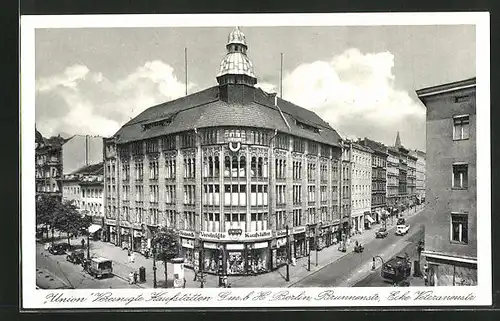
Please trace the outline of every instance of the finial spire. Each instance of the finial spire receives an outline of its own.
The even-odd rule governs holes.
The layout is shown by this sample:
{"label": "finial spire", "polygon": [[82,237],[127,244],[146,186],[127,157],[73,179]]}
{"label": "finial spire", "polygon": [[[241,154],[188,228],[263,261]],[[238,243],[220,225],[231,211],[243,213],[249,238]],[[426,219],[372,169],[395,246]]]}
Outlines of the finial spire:
{"label": "finial spire", "polygon": [[399,147],[403,146],[401,144],[400,134],[398,130],[395,143],[395,147]]}

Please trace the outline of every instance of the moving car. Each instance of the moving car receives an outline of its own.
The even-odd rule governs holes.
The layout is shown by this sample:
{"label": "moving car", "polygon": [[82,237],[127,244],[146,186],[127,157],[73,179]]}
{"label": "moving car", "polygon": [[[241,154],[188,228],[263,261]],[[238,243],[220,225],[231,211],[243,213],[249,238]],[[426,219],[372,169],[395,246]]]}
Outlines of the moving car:
{"label": "moving car", "polygon": [[54,245],[49,247],[48,249],[49,253],[56,255],[61,255],[66,254],[66,253],[71,247],[72,246],[66,243],[57,243],[59,244],[54,244]]}
{"label": "moving car", "polygon": [[82,264],[85,256],[84,251],[80,250],[79,250],[71,252],[69,255],[66,256],[66,260],[72,263],[77,264]]}
{"label": "moving car", "polygon": [[384,238],[388,236],[388,233],[386,228],[381,228],[376,231],[376,238]]}
{"label": "moving car", "polygon": [[84,263],[84,268],[90,275],[98,278],[102,278],[104,276],[111,276],[113,271],[112,265],[112,261],[106,258],[100,257],[94,257],[96,258],[92,258],[89,260],[85,260]]}
{"label": "moving car", "polygon": [[410,228],[410,225],[397,225],[396,230],[396,235],[403,235],[407,234]]}
{"label": "moving car", "polygon": [[411,272],[411,263],[409,257],[405,256],[396,256],[383,264],[381,271],[381,276],[385,279],[397,284],[401,284],[406,278],[410,276]]}

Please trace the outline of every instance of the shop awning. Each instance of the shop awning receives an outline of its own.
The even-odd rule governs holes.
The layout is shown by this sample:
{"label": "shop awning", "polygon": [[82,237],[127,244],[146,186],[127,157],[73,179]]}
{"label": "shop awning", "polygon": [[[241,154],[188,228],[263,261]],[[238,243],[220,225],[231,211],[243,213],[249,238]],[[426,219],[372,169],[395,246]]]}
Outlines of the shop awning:
{"label": "shop awning", "polygon": [[99,225],[93,224],[91,225],[90,225],[88,229],[89,233],[94,233],[100,229],[101,229],[101,226]]}
{"label": "shop awning", "polygon": [[373,218],[369,215],[364,216],[367,218],[370,223],[374,223],[375,222]]}

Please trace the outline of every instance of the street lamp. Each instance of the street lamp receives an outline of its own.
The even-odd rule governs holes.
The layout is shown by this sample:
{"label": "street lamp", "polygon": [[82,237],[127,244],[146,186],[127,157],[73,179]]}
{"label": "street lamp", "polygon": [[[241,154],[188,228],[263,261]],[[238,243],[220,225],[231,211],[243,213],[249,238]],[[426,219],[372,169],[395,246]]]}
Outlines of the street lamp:
{"label": "street lamp", "polygon": [[308,266],[307,270],[310,271],[311,259],[311,251],[310,236],[310,225],[307,225],[308,232],[307,235],[308,242],[307,242],[308,260]]}
{"label": "street lamp", "polygon": [[153,240],[153,245],[152,249],[153,261],[153,287],[156,288],[157,288],[157,282],[156,273],[157,269],[156,264],[156,241],[154,237]]}
{"label": "street lamp", "polygon": [[286,274],[286,280],[288,283],[290,279],[289,277],[289,273],[290,255],[290,244],[289,231],[289,227],[290,226],[286,225],[286,247],[287,255]]}

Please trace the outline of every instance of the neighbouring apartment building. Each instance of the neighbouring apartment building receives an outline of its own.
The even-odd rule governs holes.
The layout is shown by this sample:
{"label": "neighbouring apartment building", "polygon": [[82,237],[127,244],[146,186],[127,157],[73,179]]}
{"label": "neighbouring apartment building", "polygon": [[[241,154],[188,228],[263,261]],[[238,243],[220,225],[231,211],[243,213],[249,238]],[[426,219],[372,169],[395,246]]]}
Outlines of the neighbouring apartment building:
{"label": "neighbouring apartment building", "polygon": [[386,195],[387,191],[387,162],[388,152],[387,147],[383,144],[366,138],[359,143],[369,148],[373,151],[371,155],[372,159],[372,181],[371,179],[372,191],[371,210],[372,216],[377,223],[381,222],[382,211],[386,209],[387,205]]}
{"label": "neighbouring apartment building", "polygon": [[[137,250],[150,246],[152,236],[162,226],[174,227],[180,231],[181,254],[187,267],[198,266],[208,273],[215,273],[220,269],[231,276],[268,272],[286,263],[287,241],[288,236],[293,257],[305,256],[314,241],[319,247],[331,245],[341,222],[339,206],[339,169],[341,157],[340,137],[336,131],[314,113],[255,87],[257,80],[247,53],[248,47],[244,34],[237,28],[230,33],[226,47],[227,52],[220,65],[216,86],[149,108],[127,123],[112,137],[104,141],[104,167],[105,233],[108,241]],[[222,265],[218,265],[220,250],[224,253]],[[372,168],[367,160],[366,167]],[[369,209],[369,202],[363,206]]]}
{"label": "neighbouring apartment building", "polygon": [[62,180],[63,176],[62,161],[62,146],[66,140],[60,136],[54,136],[48,139],[44,138],[38,130],[35,130],[35,187],[36,195],[38,196],[43,194],[53,196],[59,199],[62,199]]}
{"label": "neighbouring apartment building", "polygon": [[391,213],[397,207],[399,196],[399,154],[398,150],[393,146],[388,147],[387,168],[387,194],[386,198],[388,207],[390,207]]}
{"label": "neighbouring apartment building", "polygon": [[351,146],[349,155],[351,164],[350,169],[350,181],[351,219],[351,233],[359,233],[376,221],[371,217],[372,183],[372,150],[358,143],[350,143]]}
{"label": "neighbouring apartment building", "polygon": [[426,156],[425,152],[416,149],[415,153],[417,158],[416,169],[416,194],[418,201],[419,204],[425,202],[426,176]]}
{"label": "neighbouring apartment building", "polygon": [[425,247],[423,254],[428,264],[428,278],[430,285],[439,286],[464,285],[477,285],[477,219],[476,206],[477,202],[476,179],[476,78],[465,80],[417,90],[416,94],[427,108],[426,127],[427,134],[426,155],[426,205],[431,214],[430,221],[426,224]]}
{"label": "neighbouring apartment building", "polygon": [[101,231],[104,224],[103,170],[104,172],[102,160],[100,163],[85,166],[77,170],[70,174],[65,175],[63,181],[63,200],[73,201],[74,203],[82,214],[91,216],[92,220],[92,224],[89,228],[90,233],[95,233],[97,237],[101,237]]}

